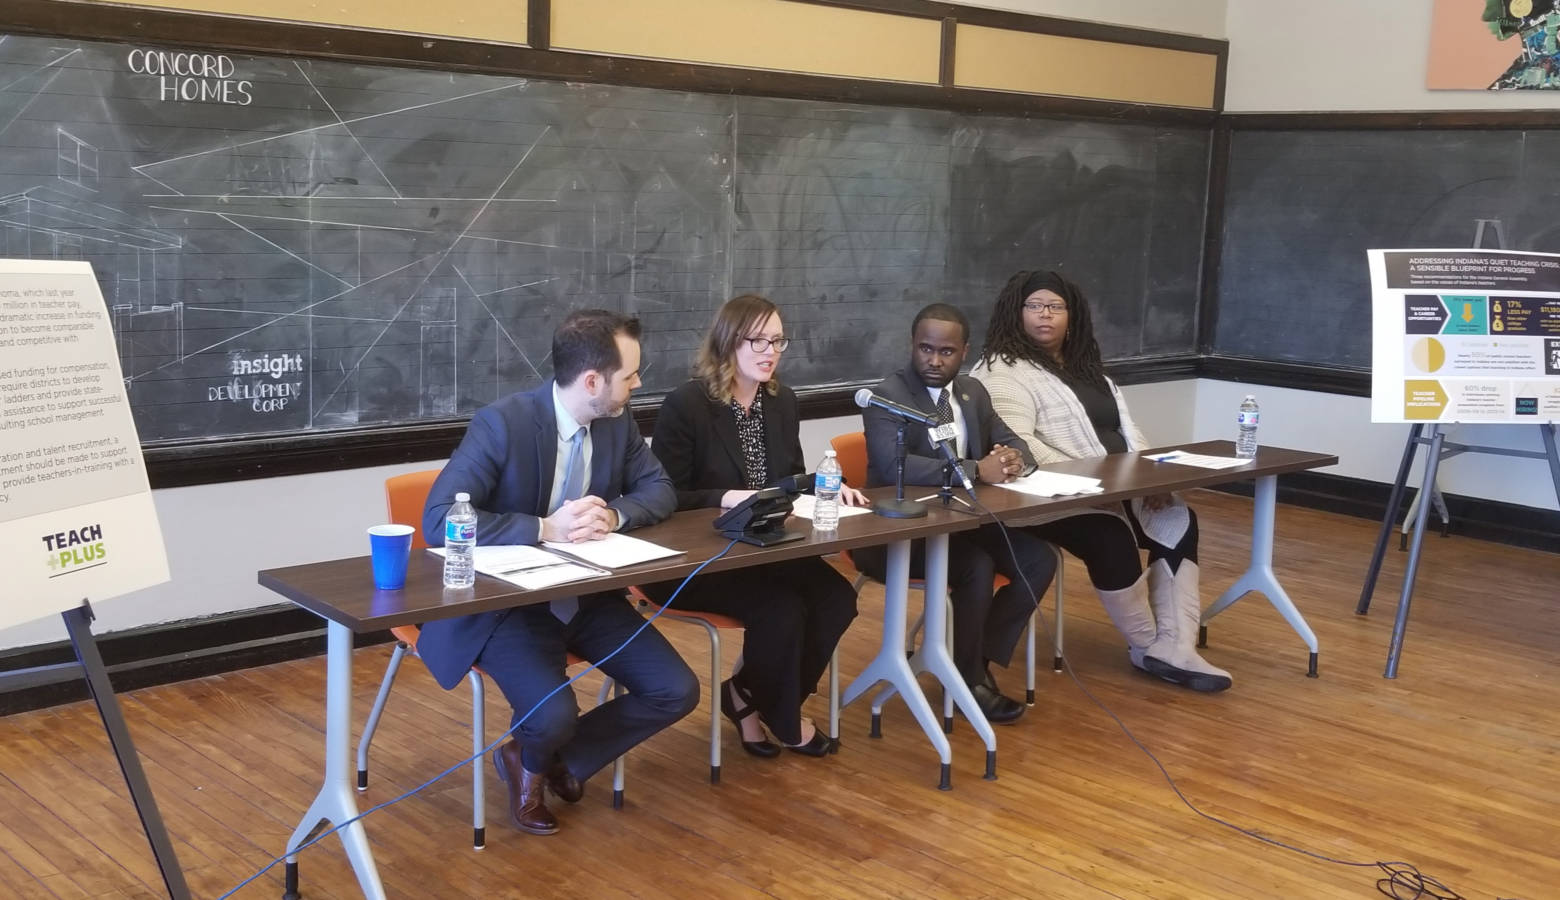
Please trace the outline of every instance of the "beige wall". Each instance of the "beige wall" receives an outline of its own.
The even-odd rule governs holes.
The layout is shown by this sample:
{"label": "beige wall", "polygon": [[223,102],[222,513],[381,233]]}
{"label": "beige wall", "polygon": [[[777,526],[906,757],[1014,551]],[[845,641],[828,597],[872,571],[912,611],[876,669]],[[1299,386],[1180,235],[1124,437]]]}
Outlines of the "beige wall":
{"label": "beige wall", "polygon": [[[1459,109],[1476,110],[1542,108],[1560,107],[1560,91],[1433,91],[1425,87],[1433,3],[1426,0],[1309,0],[1302,7],[1279,10],[1271,0],[1229,0],[1228,27],[1230,50],[1225,109],[1232,112],[1275,111],[1405,111]],[[1478,16],[1483,4],[1468,2],[1469,15]],[[1512,59],[1517,54],[1513,41],[1506,41]]]}

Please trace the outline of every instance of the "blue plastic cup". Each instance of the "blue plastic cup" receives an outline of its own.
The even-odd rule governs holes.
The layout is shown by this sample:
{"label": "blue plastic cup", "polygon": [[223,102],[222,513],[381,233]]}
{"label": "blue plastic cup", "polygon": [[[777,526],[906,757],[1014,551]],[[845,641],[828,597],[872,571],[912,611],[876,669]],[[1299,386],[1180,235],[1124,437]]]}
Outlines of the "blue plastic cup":
{"label": "blue plastic cup", "polygon": [[373,576],[375,587],[382,590],[398,590],[404,588],[414,528],[407,525],[388,524],[375,526],[368,529],[370,541]]}

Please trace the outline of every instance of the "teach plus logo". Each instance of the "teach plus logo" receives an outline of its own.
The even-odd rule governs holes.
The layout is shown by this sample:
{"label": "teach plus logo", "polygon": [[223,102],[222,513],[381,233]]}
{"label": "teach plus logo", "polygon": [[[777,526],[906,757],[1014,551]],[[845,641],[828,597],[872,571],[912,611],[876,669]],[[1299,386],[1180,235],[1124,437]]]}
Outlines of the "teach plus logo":
{"label": "teach plus logo", "polygon": [[51,569],[51,578],[104,564],[106,560],[106,544],[100,524],[93,524],[64,532],[42,535],[41,540],[47,552],[46,565]]}

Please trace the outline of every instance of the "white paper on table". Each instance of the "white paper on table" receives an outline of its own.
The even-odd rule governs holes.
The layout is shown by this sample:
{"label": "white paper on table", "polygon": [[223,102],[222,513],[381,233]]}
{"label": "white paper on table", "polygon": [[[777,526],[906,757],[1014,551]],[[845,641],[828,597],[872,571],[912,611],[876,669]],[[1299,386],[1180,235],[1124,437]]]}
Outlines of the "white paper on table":
{"label": "white paper on table", "polygon": [[[792,498],[793,507],[792,514],[798,517],[813,520],[816,497],[810,494],[799,494]],[[870,508],[850,506],[840,503],[838,507],[839,518],[844,518],[857,515],[870,514]]]}
{"label": "white paper on table", "polygon": [[[536,546],[524,545],[487,545],[474,548],[473,557],[475,571],[511,583],[528,590],[533,590],[573,581],[582,580],[609,574],[605,570],[558,555]],[[429,552],[442,557],[446,548],[429,548]]]}
{"label": "white paper on table", "polygon": [[559,542],[544,542],[543,546],[609,569],[614,569],[681,554],[685,552],[619,533],[610,533],[603,539],[575,543]]}
{"label": "white paper on table", "polygon": [[1099,479],[1091,477],[1052,472],[1038,469],[1026,476],[1001,483],[1001,487],[1036,496],[1049,497],[1099,493],[1103,490]]}
{"label": "white paper on table", "polygon": [[1144,457],[1156,462],[1166,462],[1209,469],[1221,469],[1238,467],[1251,463],[1252,459],[1195,454],[1179,450],[1164,453],[1147,455]]}

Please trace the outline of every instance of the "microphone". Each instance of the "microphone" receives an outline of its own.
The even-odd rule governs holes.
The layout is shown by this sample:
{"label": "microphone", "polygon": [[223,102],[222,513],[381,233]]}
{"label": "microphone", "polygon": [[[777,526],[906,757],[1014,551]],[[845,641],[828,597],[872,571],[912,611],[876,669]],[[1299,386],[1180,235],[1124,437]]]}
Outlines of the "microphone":
{"label": "microphone", "polygon": [[940,424],[936,419],[920,411],[884,398],[875,394],[868,388],[862,388],[855,393],[854,400],[857,406],[864,409],[874,406],[884,410],[900,418],[934,428]]}
{"label": "microphone", "polygon": [[938,440],[937,445],[941,450],[947,464],[960,480],[965,490],[973,496],[974,488],[972,481],[965,472],[961,463],[957,457],[953,440]]}
{"label": "microphone", "polygon": [[815,472],[783,476],[772,485],[779,488],[789,494],[797,494],[804,493],[814,486],[815,480]]}
{"label": "microphone", "polygon": [[953,444],[954,428],[950,423],[941,423],[935,418],[920,411],[876,395],[868,388],[862,388],[855,393],[854,400],[857,406],[864,409],[873,406],[880,408],[900,418],[927,426],[930,432],[929,436],[936,443],[945,459],[966,490],[973,495],[974,487],[959,461]]}

